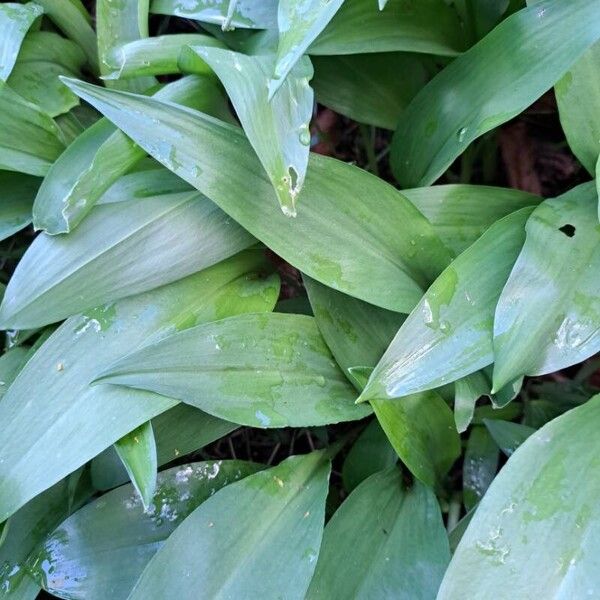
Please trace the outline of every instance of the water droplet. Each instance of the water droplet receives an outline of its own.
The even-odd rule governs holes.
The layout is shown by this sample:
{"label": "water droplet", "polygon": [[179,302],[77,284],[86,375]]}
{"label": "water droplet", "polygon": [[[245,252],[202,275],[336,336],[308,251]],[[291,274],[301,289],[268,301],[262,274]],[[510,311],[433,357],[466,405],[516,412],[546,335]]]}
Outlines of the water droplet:
{"label": "water droplet", "polygon": [[307,124],[303,124],[299,129],[299,140],[302,145],[307,146],[309,145],[311,141],[311,137],[309,128]]}
{"label": "water droplet", "polygon": [[457,135],[458,142],[460,143],[464,142],[467,132],[467,128],[463,127],[462,128],[458,130]]}

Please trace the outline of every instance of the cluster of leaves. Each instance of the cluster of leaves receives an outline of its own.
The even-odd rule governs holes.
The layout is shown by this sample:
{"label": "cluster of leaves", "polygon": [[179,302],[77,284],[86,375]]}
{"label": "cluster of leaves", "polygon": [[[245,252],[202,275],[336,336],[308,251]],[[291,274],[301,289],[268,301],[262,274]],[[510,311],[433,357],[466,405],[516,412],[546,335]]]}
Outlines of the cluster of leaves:
{"label": "cluster of leaves", "polygon": [[[0,4],[0,230],[4,293],[0,314],[7,345],[0,361],[0,596],[33,600],[42,589],[60,598],[104,599],[193,598],[599,598],[600,588],[595,553],[600,545],[596,432],[600,424],[600,401],[590,380],[600,346],[600,236],[596,174],[600,166],[600,0],[496,0],[137,0],[37,0]],[[472,166],[486,157],[495,131],[554,87],[565,139],[589,175],[575,188],[550,200],[515,189],[471,184]],[[242,427],[280,432],[301,427],[313,449],[273,464],[279,444],[266,457],[217,460],[202,449]],[[369,170],[315,153],[314,101],[362,125]],[[282,299],[281,277],[290,270],[302,277],[294,298]],[[388,149],[393,186],[375,174]],[[378,157],[372,142],[375,128],[388,144]],[[332,462],[341,482],[329,483]],[[568,369],[551,380],[539,377]]]}

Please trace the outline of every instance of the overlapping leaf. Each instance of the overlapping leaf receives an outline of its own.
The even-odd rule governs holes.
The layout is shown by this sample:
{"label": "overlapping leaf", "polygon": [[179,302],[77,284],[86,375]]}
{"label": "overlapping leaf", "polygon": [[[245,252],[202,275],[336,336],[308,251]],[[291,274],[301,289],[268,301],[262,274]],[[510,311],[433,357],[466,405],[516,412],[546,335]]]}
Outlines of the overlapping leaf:
{"label": "overlapping leaf", "polygon": [[34,198],[40,183],[38,178],[18,173],[5,171],[0,173],[0,240],[5,239],[30,224],[32,219],[31,211]]}
{"label": "overlapping leaf", "polygon": [[527,222],[527,238],[498,302],[494,323],[494,387],[498,389],[517,377],[552,372],[580,362],[600,350],[600,285],[596,273],[600,267],[600,233],[597,222],[597,191],[594,182],[577,187],[556,199],[547,200],[534,211]]}
{"label": "overlapping leaf", "polygon": [[112,304],[106,305],[69,318],[41,347],[23,369],[0,403],[0,419],[12,425],[0,431],[0,474],[3,484],[0,488],[0,521],[4,519],[34,496],[50,486],[144,422],[174,406],[177,401],[162,396],[116,386],[88,385],[111,363],[140,346],[180,329],[230,315],[271,309],[278,294],[278,283],[272,278],[258,279],[255,274],[264,262],[256,252],[248,252],[167,286]]}
{"label": "overlapping leaf", "polygon": [[336,512],[325,528],[322,545],[313,580],[306,596],[307,600],[339,598],[392,598],[422,600],[434,598],[450,558],[448,541],[435,494],[417,482],[409,489],[405,489],[401,471],[394,466],[371,476],[356,489]]}
{"label": "overlapping leaf", "polygon": [[104,600],[108,595],[115,600],[125,600],[147,564],[177,527],[203,502],[221,488],[259,470],[260,465],[234,460],[230,461],[211,461],[186,464],[161,472],[158,476],[157,489],[150,508],[145,511],[132,485],[126,485],[106,494],[78,511],[63,522],[43,543],[40,549],[28,560],[28,567],[33,576],[50,592],[60,597],[86,598],[90,600]]}
{"label": "overlapping leaf", "polygon": [[401,397],[412,393],[435,388],[470,374],[492,363],[494,359],[492,344],[493,336],[493,316],[497,301],[524,241],[524,225],[532,209],[524,208],[500,220],[487,230],[483,236],[458,257],[436,280],[404,323],[374,371],[361,397],[366,400]]}
{"label": "overlapping leaf", "polygon": [[493,482],[478,508],[454,555],[438,595],[439,600],[453,599],[457,597],[493,597],[502,600],[516,598],[581,598],[594,597],[597,583],[598,506],[596,499],[600,491],[598,464],[597,430],[600,422],[600,397],[595,397],[586,404],[551,422],[530,437],[514,454]]}
{"label": "overlapping leaf", "polygon": [[595,2],[576,0],[566,3],[561,0],[543,0],[518,12],[504,21],[481,41],[443,70],[417,95],[402,115],[393,140],[391,161],[395,176],[403,187],[424,186],[433,183],[466,148],[469,143],[484,133],[514,117],[550,88],[600,37],[600,12]]}
{"label": "overlapping leaf", "polygon": [[179,526],[149,563],[130,596],[131,600],[144,600],[150,597],[202,598],[275,598],[284,596],[289,600],[303,599],[315,568],[323,531],[325,502],[328,490],[329,462],[321,451],[306,456],[289,458],[276,467],[250,476],[221,490],[202,504]]}
{"label": "overlapping leaf", "polygon": [[[102,89],[79,82],[68,82],[74,91],[98,108],[137,143],[170,169],[202,191],[249,231],[286,260],[312,277],[343,292],[392,310],[407,312],[418,302],[423,290],[449,261],[449,255],[427,220],[398,192],[382,181],[355,167],[321,156],[311,155],[303,192],[302,209],[294,221],[273,210],[275,195],[250,146],[238,130],[199,113],[145,98]],[[310,250],[306,248],[305,239],[311,239]]]}
{"label": "overlapping leaf", "polygon": [[192,46],[187,52],[201,58],[213,69],[225,87],[247,136],[268,175],[277,195],[282,211],[288,216],[296,216],[296,199],[300,193],[304,182],[309,157],[310,135],[309,125],[313,109],[313,92],[309,85],[313,70],[309,59],[304,57],[296,63],[274,98],[268,102],[268,84],[274,65],[275,58],[269,55],[249,56],[228,50],[216,48]]}

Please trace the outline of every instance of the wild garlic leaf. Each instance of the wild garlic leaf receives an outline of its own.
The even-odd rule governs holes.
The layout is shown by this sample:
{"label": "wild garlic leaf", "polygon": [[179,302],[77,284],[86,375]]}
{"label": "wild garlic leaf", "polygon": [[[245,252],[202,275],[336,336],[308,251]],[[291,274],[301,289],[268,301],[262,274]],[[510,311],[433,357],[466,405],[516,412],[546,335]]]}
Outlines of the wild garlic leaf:
{"label": "wild garlic leaf", "polygon": [[0,403],[0,419],[12,425],[0,431],[0,474],[3,484],[0,488],[0,521],[4,520],[33,497],[49,487],[143,423],[177,404],[177,400],[118,386],[90,385],[110,364],[139,347],[183,328],[248,311],[253,313],[272,310],[279,292],[279,281],[274,277],[260,278],[259,274],[264,268],[264,259],[259,252],[249,251],[176,282],[133,297],[92,309],[67,319],[37,351],[14,381]]}
{"label": "wild garlic leaf", "polygon": [[456,258],[448,268],[441,273],[403,324],[371,376],[361,396],[363,400],[397,398],[438,387],[469,375],[493,362],[493,321],[496,304],[524,241],[525,235],[524,225],[533,209],[523,208],[496,222],[471,246]]}
{"label": "wild garlic leaf", "polygon": [[313,75],[313,69],[309,57],[302,57],[293,67],[275,97],[269,103],[268,96],[268,83],[276,59],[270,55],[247,56],[243,54],[218,48],[191,46],[186,53],[193,53],[212,68],[225,87],[246,135],[268,175],[277,195],[281,209],[286,216],[296,217],[296,200],[301,193],[307,169],[311,136],[309,126],[313,110],[314,94],[309,82]]}
{"label": "wild garlic leaf", "polygon": [[499,299],[494,321],[494,388],[498,389],[513,380],[524,375],[538,375],[553,372],[578,363],[600,351],[600,282],[595,275],[600,267],[600,231],[597,219],[597,190],[594,181],[576,187],[559,197],[547,200],[538,206],[527,221],[525,243]]}
{"label": "wild garlic leaf", "polygon": [[145,510],[136,491],[131,484],[120,487],[96,499],[76,512],[57,526],[28,561],[28,567],[33,576],[51,593],[60,597],[84,597],[90,600],[105,600],[107,592],[115,600],[126,599],[148,563],[169,537],[195,509],[220,489],[260,470],[261,465],[237,460],[190,462],[158,473],[156,492],[149,507]]}
{"label": "wild garlic leaf", "polygon": [[[200,113],[147,98],[99,88],[82,82],[69,81],[68,85],[77,93],[98,108],[131,138],[171,170],[202,191],[248,231],[293,265],[310,276],[345,293],[391,310],[408,313],[421,298],[423,290],[450,261],[450,256],[426,219],[402,194],[381,180],[358,168],[326,157],[311,154],[303,191],[302,210],[293,221],[274,209],[275,194],[251,147],[239,130]],[[306,248],[305,239],[311,239],[310,250]]]}
{"label": "wild garlic leaf", "polygon": [[370,408],[355,405],[355,392],[333,360],[316,326],[314,318],[303,315],[274,313],[270,314],[243,315],[209,323],[180,332],[130,354],[104,370],[97,378],[97,383],[110,384],[155,392],[193,405],[217,417],[243,425],[262,428],[316,426],[363,418],[370,413]]}
{"label": "wild garlic leaf", "polygon": [[414,99],[401,117],[393,139],[391,161],[394,173],[402,187],[426,186],[432,184],[476,138],[516,116],[545,92],[600,38],[600,12],[595,2],[576,0],[566,3],[561,0],[543,0],[510,16],[478,43],[440,72]]}
{"label": "wild garlic leaf", "polygon": [[597,432],[600,422],[600,397],[596,396],[585,404],[552,421],[535,433],[514,453],[494,480],[478,507],[453,557],[438,594],[438,600],[478,597],[505,600],[516,598],[584,598],[595,593],[597,582],[596,548],[598,537],[598,505],[595,500],[600,492]]}
{"label": "wild garlic leaf", "polygon": [[24,4],[19,3],[5,2],[0,5],[0,31],[2,31],[2,35],[0,39],[0,81],[6,81],[11,73],[18,57],[21,45],[28,31],[36,19],[40,17],[44,12],[42,7],[34,2],[28,2]]}
{"label": "wild garlic leaf", "polygon": [[173,533],[148,564],[129,597],[133,600],[146,600],[149,596],[183,598],[276,598],[285,596],[291,600],[300,600],[304,598],[315,568],[323,531],[330,464],[323,452],[319,451],[303,456],[292,456],[273,468],[256,473],[223,488],[197,508]]}

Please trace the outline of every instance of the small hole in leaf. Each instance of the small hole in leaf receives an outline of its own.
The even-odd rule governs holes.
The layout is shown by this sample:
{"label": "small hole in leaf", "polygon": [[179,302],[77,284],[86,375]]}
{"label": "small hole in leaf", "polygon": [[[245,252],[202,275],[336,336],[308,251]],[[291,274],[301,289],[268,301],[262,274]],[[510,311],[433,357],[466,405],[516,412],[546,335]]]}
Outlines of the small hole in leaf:
{"label": "small hole in leaf", "polygon": [[560,231],[566,235],[567,237],[571,238],[575,235],[576,229],[573,225],[569,224],[565,224],[559,228],[559,232]]}
{"label": "small hole in leaf", "polygon": [[294,167],[290,166],[288,169],[288,171],[290,178],[290,186],[291,190],[295,190],[297,184],[298,176],[298,175]]}

